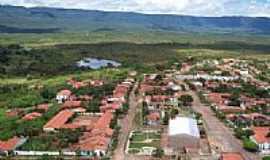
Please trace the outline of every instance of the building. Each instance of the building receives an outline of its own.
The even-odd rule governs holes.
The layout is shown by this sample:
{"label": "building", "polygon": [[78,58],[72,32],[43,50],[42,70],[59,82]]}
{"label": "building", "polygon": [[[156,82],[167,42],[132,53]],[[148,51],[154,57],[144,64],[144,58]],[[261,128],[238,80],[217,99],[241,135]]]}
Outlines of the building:
{"label": "building", "polygon": [[48,122],[44,125],[43,130],[48,132],[55,131],[57,130],[55,129],[59,129],[62,128],[65,124],[74,114],[75,113],[69,110],[64,110],[62,111],[61,111],[56,115]]}
{"label": "building", "polygon": [[150,113],[149,115],[147,115],[146,119],[147,117],[147,124],[150,125],[159,125],[160,123],[160,118],[161,120],[160,113],[158,112],[154,112]]}
{"label": "building", "polygon": [[268,135],[270,132],[270,127],[253,127],[252,129],[254,132],[254,134],[255,135],[251,136],[251,140],[255,142],[258,146],[259,147],[259,151],[264,152],[269,152],[270,150],[270,137],[268,137]]}
{"label": "building", "polygon": [[29,121],[33,120],[42,116],[42,114],[38,112],[34,112],[26,114],[24,117],[21,118],[24,120]]}
{"label": "building", "polygon": [[61,91],[57,93],[56,100],[59,102],[57,103],[62,103],[70,98],[70,97],[72,93],[70,90],[68,90],[64,89],[66,90],[61,90]]}
{"label": "building", "polygon": [[0,153],[5,154],[3,155],[8,155],[8,151],[12,151],[14,150],[26,142],[27,139],[25,138],[14,137],[10,139],[9,139],[6,141],[1,141],[0,139]]}
{"label": "building", "polygon": [[177,117],[173,119],[170,119],[169,121],[168,136],[168,147],[172,149],[174,153],[175,152],[178,152],[190,150],[197,151],[199,150],[200,138],[200,133],[198,128],[197,121],[194,119],[186,117]]}
{"label": "building", "polygon": [[81,137],[80,138],[78,143],[73,146],[74,151],[75,150],[80,150],[81,154],[84,155],[91,156],[95,155],[101,157],[106,155],[109,146],[111,142],[111,140],[113,133],[113,129],[110,128],[110,124],[113,118],[113,113],[109,111],[104,113],[92,127],[89,127],[88,132],[84,132],[83,136]]}
{"label": "building", "polygon": [[61,108],[66,109],[78,108],[82,106],[82,101],[65,101]]}
{"label": "building", "polygon": [[219,159],[220,160],[245,160],[243,156],[241,156],[243,155],[237,152],[228,152],[226,153],[222,153]]}

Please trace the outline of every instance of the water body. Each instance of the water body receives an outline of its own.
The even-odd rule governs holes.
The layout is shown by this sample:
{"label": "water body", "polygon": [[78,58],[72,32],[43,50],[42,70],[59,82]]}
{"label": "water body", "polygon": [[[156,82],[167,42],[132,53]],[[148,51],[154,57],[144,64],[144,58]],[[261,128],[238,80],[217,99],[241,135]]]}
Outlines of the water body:
{"label": "water body", "polygon": [[117,67],[121,66],[121,63],[115,62],[117,61],[102,59],[90,58],[86,58],[77,62],[77,66],[81,68],[82,68],[99,69],[104,67],[108,67],[112,66],[113,67]]}

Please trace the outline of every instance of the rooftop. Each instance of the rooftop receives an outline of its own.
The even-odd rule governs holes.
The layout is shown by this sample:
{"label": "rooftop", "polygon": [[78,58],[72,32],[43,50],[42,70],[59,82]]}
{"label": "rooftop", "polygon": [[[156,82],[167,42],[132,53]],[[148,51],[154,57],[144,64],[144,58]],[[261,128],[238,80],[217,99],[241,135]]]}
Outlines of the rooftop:
{"label": "rooftop", "polygon": [[46,123],[43,128],[61,128],[74,114],[75,113],[69,110],[64,110],[62,111],[61,111],[56,115],[48,122],[47,121],[47,125]]}
{"label": "rooftop", "polygon": [[236,153],[229,152],[231,153],[222,153],[221,156],[221,160],[244,160],[243,156],[239,153],[235,152]]}
{"label": "rooftop", "polygon": [[177,117],[173,119],[170,119],[169,124],[169,135],[172,136],[184,134],[192,136],[198,138],[200,138],[199,130],[197,124],[196,120],[191,118],[185,117]]}

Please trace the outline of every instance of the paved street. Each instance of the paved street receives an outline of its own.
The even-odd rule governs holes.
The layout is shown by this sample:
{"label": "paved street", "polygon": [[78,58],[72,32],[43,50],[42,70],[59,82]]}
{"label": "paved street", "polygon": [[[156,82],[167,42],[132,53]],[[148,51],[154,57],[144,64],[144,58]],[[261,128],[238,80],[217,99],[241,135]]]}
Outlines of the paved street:
{"label": "paved street", "polygon": [[138,86],[138,82],[136,82],[130,94],[129,99],[129,109],[128,113],[124,118],[120,120],[120,125],[121,127],[118,139],[118,143],[117,147],[114,152],[113,158],[111,159],[116,160],[124,160],[126,156],[125,153],[125,146],[126,142],[128,139],[129,134],[133,128],[133,120],[136,114],[136,108],[138,103],[135,94],[135,90],[136,90]]}
{"label": "paved street", "polygon": [[248,152],[243,149],[240,141],[234,137],[232,131],[224,125],[224,123],[219,120],[214,114],[210,107],[207,107],[202,104],[199,99],[195,92],[191,91],[187,93],[192,95],[194,99],[193,109],[197,112],[201,113],[206,124],[206,128],[208,136],[209,141],[212,148],[217,149],[218,152],[238,152],[242,153],[246,160],[260,160],[259,156],[256,155]]}

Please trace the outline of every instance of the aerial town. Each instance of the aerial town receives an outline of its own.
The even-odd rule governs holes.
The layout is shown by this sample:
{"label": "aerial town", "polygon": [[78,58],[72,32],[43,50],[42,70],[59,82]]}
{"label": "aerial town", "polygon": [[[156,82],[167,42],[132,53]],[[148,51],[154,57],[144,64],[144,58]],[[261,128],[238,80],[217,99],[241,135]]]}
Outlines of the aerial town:
{"label": "aerial town", "polygon": [[[210,59],[195,61],[191,58],[183,62],[176,62],[167,68],[156,73],[141,73],[129,70],[124,73],[119,73],[119,69],[115,68],[109,71],[118,73],[117,78],[111,79],[106,78],[94,79],[86,76],[76,77],[69,77],[64,80],[65,85],[60,86],[54,95],[47,90],[43,93],[44,97],[48,97],[48,102],[23,108],[13,108],[5,111],[5,116],[9,118],[5,124],[11,126],[12,121],[20,122],[20,127],[14,132],[14,127],[0,127],[1,138],[0,145],[1,157],[33,158],[42,157],[43,159],[53,157],[61,157],[65,159],[110,159],[118,160],[127,159],[140,159],[223,160],[258,160],[270,154],[270,90],[269,79],[261,77],[263,72],[269,73],[270,65],[265,61],[253,63],[253,60],[233,59]],[[21,124],[28,124],[22,128]],[[40,125],[41,130],[37,129]]]}

